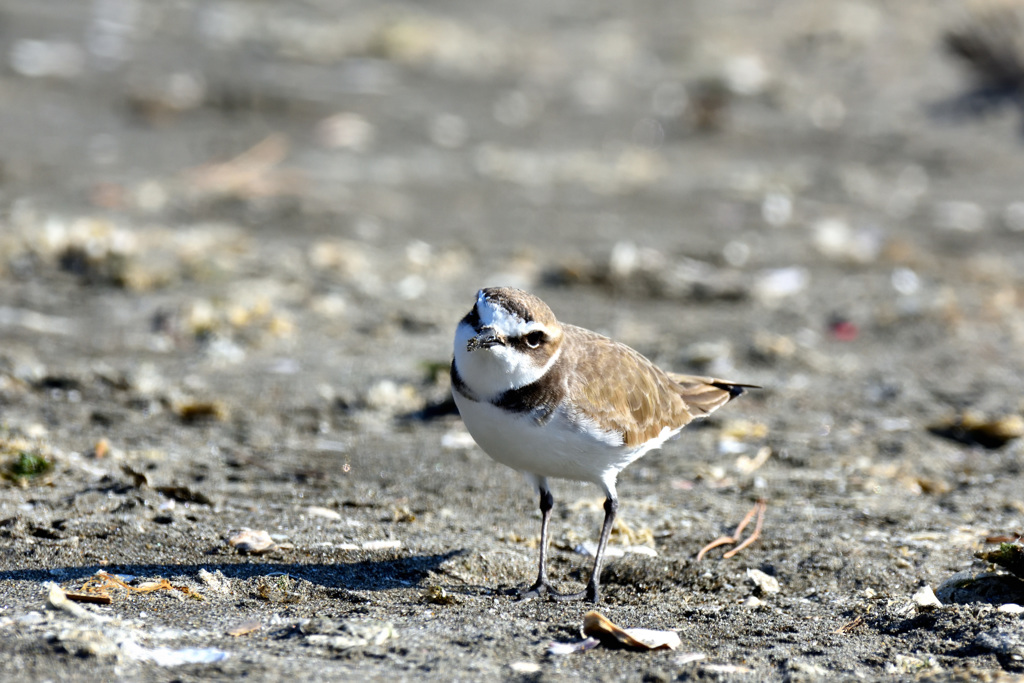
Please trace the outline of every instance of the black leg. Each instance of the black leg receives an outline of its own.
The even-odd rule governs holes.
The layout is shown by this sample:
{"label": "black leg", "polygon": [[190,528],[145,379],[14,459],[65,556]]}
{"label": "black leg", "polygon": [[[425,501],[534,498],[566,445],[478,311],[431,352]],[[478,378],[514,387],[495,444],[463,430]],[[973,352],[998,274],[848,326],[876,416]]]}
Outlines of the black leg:
{"label": "black leg", "polygon": [[548,540],[548,531],[551,511],[553,507],[553,496],[549,490],[543,488],[540,492],[539,506],[542,516],[542,521],[539,554],[539,567],[537,580],[528,592],[538,591],[538,594],[551,590],[547,574],[546,563]]}
{"label": "black leg", "polygon": [[585,596],[583,592],[571,594],[562,594],[557,592],[552,588],[548,578],[546,565],[548,541],[548,530],[551,511],[553,507],[553,496],[547,488],[541,488],[540,495],[540,509],[542,517],[538,575],[536,582],[528,589],[520,594],[520,599],[526,600],[542,596],[546,596],[555,600],[568,600],[579,599]]}
{"label": "black leg", "polygon": [[610,536],[618,508],[618,499],[614,493],[606,499],[604,507],[605,515],[594,565],[593,571],[585,592],[585,599],[590,602],[597,603],[599,599],[600,575],[605,549]]}
{"label": "black leg", "polygon": [[600,575],[603,561],[603,557],[618,508],[618,500],[614,492],[606,500],[604,505],[605,515],[592,573],[585,591],[572,594],[557,594],[553,593],[549,596],[556,601],[583,599],[595,604],[599,601],[600,585]]}
{"label": "black leg", "polygon": [[547,576],[546,561],[546,554],[548,542],[548,530],[551,511],[553,507],[553,497],[549,489],[541,488],[540,493],[539,505],[542,516],[542,522],[539,555],[539,566],[537,580],[532,586],[520,595],[520,599],[530,599],[553,592]]}
{"label": "black leg", "polygon": [[598,603],[600,591],[600,576],[605,549],[607,545],[619,505],[617,497],[613,492],[606,500],[604,506],[605,514],[592,573],[585,590],[577,593],[565,594],[554,591],[548,579],[546,565],[548,538],[548,529],[553,501],[553,497],[548,489],[540,489],[540,507],[542,518],[538,577],[534,585],[519,595],[524,600],[545,595],[555,601],[564,601],[584,599],[592,603]]}

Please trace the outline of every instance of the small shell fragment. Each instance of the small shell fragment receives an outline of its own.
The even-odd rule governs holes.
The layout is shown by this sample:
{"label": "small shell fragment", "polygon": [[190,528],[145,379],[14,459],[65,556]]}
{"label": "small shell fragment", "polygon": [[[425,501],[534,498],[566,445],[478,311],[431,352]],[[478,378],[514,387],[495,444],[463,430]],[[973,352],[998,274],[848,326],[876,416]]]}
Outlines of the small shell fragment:
{"label": "small shell fragment", "polygon": [[[596,557],[597,544],[591,540],[578,544],[574,549],[576,553],[590,557]],[[607,546],[605,550],[604,557],[608,560],[625,556],[625,550],[619,546]]]}
{"label": "small shell fragment", "polygon": [[363,542],[361,548],[364,550],[384,550],[401,548],[402,542],[398,540],[379,540],[377,541],[369,541]]}
{"label": "small shell fragment", "polygon": [[272,551],[277,547],[267,531],[261,530],[244,529],[229,538],[228,543],[239,551],[244,553],[255,554],[260,554]]}
{"label": "small shell fragment", "polygon": [[57,583],[47,582],[46,587],[48,592],[47,599],[47,603],[50,608],[63,611],[78,618],[99,621],[101,617],[70,601],[65,592]]}
{"label": "small shell fragment", "polygon": [[227,631],[228,635],[234,636],[236,637],[249,634],[257,631],[262,628],[261,622],[257,620],[250,621],[247,621],[234,627]]}
{"label": "small shell fragment", "polygon": [[311,506],[306,509],[306,513],[312,517],[319,517],[332,520],[341,520],[341,515],[336,511],[328,508],[317,506]]}
{"label": "small shell fragment", "polygon": [[921,588],[911,597],[920,610],[925,611],[929,611],[933,609],[942,607],[942,604],[935,594],[931,587],[926,585]]}
{"label": "small shell fragment", "polygon": [[[657,557],[658,553],[654,548],[644,545],[633,544],[625,546],[614,546],[610,545],[606,546],[604,557],[607,559],[622,557],[627,554],[633,554],[642,555],[650,557]],[[590,557],[596,557],[597,543],[592,541],[587,541],[578,545],[574,548],[574,552]]]}
{"label": "small shell fragment", "polygon": [[678,633],[674,631],[639,628],[623,629],[613,623],[601,614],[595,611],[591,611],[584,615],[583,635],[597,638],[606,645],[611,644],[641,650],[677,649],[681,643]]}
{"label": "small shell fragment", "polygon": [[600,644],[599,640],[593,637],[589,637],[584,640],[575,642],[552,642],[549,646],[547,652],[551,655],[556,656],[567,655],[592,649]]}
{"label": "small shell fragment", "polygon": [[211,572],[205,569],[200,569],[198,573],[198,577],[205,585],[208,589],[217,592],[230,592],[230,588],[225,577],[221,571]]}
{"label": "small shell fragment", "polygon": [[771,594],[780,592],[781,588],[778,579],[758,569],[749,568],[746,572],[747,579],[763,594]]}

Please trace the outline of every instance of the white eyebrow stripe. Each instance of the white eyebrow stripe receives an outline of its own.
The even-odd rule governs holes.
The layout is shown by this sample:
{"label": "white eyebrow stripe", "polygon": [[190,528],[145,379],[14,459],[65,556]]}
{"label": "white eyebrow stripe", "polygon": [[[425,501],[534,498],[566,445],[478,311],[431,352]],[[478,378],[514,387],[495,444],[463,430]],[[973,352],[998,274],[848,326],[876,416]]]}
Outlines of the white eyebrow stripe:
{"label": "white eyebrow stripe", "polygon": [[543,331],[546,333],[548,332],[548,328],[541,323],[535,321],[525,325],[522,329],[522,334],[524,335],[534,331]]}

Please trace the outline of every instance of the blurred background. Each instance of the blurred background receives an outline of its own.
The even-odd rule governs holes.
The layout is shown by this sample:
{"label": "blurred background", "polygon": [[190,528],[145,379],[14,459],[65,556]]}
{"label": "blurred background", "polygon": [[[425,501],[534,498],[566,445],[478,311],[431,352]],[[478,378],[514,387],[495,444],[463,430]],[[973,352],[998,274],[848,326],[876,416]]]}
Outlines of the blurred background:
{"label": "blurred background", "polygon": [[[26,387],[60,387],[98,372],[122,377],[155,413],[203,395],[222,401],[276,413],[282,402],[319,415],[314,431],[351,433],[330,406],[379,408],[387,415],[443,406],[451,330],[479,286],[507,284],[538,290],[562,317],[610,333],[667,365],[774,386],[776,412],[820,411],[841,377],[862,383],[849,410],[871,416],[890,400],[915,421],[1013,418],[1009,433],[1018,433],[1024,340],[1024,10],[1019,2],[642,2],[627,9],[608,2],[422,3],[95,0],[80,2],[6,0],[0,4],[0,319],[9,413],[38,426],[38,406],[23,405]],[[101,435],[109,420],[85,419],[88,438]],[[834,419],[826,409],[808,421],[828,425]]]}
{"label": "blurred background", "polygon": [[[491,590],[514,586],[534,570],[535,501],[519,478],[478,451],[454,413],[447,377],[454,327],[483,285],[514,285],[534,291],[563,319],[612,335],[671,369],[765,386],[621,474],[624,529],[612,537],[659,553],[619,560],[605,573],[610,602],[636,607],[634,624],[700,622],[688,635],[697,647],[758,668],[762,679],[786,670],[789,647],[827,668],[866,677],[970,660],[1020,671],[1020,634],[984,640],[992,613],[966,607],[911,621],[915,590],[934,585],[942,602],[1021,602],[1002,593],[953,595],[986,542],[1012,541],[1021,534],[1024,398],[1024,3],[1008,0],[700,0],[569,0],[377,2],[334,0],[0,0],[0,476],[0,529],[21,613],[39,608],[37,577],[17,572],[121,564],[129,574],[195,577],[195,567],[215,560],[243,595],[257,595],[261,561],[228,547],[229,528],[269,528],[286,571],[306,578],[296,618],[344,608],[400,623],[404,662],[432,662],[443,649],[501,668],[530,650],[507,632],[538,634],[535,608],[509,603],[519,622],[494,619]],[[554,576],[569,581],[601,509],[594,490],[560,482]],[[768,498],[764,537],[733,564],[691,560],[699,547],[732,527],[759,498]],[[221,638],[240,616],[233,597],[191,613]],[[747,562],[782,581],[781,594],[751,593]],[[567,638],[573,619],[545,616],[540,638]],[[244,608],[278,618],[266,594]],[[622,677],[637,676],[633,659],[620,659]],[[898,650],[925,654],[889,664]]]}
{"label": "blurred background", "polygon": [[[892,234],[911,229],[948,242],[965,233],[1021,232],[1024,220],[1016,189],[1021,125],[1021,47],[1019,2],[872,2],[643,2],[628,9],[606,2],[424,3],[91,0],[77,3],[9,0],[0,5],[4,65],[0,133],[6,225],[15,230],[41,213],[81,212],[137,232],[145,222],[179,226],[220,218],[248,232],[330,234],[390,245],[420,234],[440,245],[490,251],[552,247],[572,253],[626,235],[709,257],[733,239],[767,262],[782,259],[776,237],[798,231],[806,245],[842,250],[840,222],[852,236],[853,257],[871,261]],[[743,261],[739,246],[729,252],[735,265]]]}
{"label": "blurred background", "polygon": [[[740,346],[783,344],[756,354],[794,353],[830,336],[853,341],[863,326],[899,330],[898,320],[936,323],[918,334],[937,342],[952,323],[972,342],[994,336],[974,323],[977,314],[996,327],[1016,372],[1020,370],[1024,213],[1022,8],[1018,2],[642,2],[627,9],[610,2],[428,3],[89,0],[84,2],[6,0],[0,4],[0,332],[28,358],[44,349],[206,354],[224,365],[240,364],[257,347],[324,360],[320,347],[296,341],[296,334],[371,333],[364,349],[356,337],[332,363],[352,372],[366,365],[351,358],[388,349],[387,320],[408,332],[392,352],[416,359],[388,371],[408,374],[424,356],[443,362],[447,331],[476,287],[498,283],[549,289],[545,296],[572,300],[584,322],[642,344],[652,315],[683,347],[703,331],[679,318],[680,305],[737,301],[707,319],[748,319]],[[729,350],[721,347],[661,360],[730,371]],[[652,305],[639,323],[628,306],[607,307],[608,297]],[[669,346],[649,342],[644,350],[657,356]]]}

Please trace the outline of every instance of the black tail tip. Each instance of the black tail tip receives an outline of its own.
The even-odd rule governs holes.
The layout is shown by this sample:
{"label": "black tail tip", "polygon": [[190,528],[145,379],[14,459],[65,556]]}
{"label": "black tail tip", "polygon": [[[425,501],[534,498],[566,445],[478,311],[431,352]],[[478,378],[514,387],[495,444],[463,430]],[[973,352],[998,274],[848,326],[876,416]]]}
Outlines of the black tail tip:
{"label": "black tail tip", "polygon": [[729,393],[729,400],[734,399],[748,392],[747,389],[758,389],[763,388],[757,385],[733,384],[719,382],[714,384],[716,387],[726,391]]}

